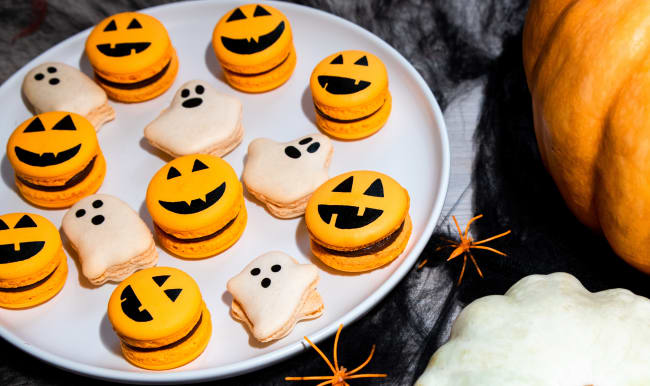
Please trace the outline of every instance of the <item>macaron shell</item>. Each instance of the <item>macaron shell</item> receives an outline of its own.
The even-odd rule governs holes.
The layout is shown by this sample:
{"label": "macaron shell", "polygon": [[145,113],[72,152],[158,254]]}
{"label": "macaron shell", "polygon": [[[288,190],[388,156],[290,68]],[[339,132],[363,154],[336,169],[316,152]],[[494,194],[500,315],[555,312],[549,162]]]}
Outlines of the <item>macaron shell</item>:
{"label": "macaron shell", "polygon": [[[97,72],[113,81],[120,82],[133,82],[146,78],[134,75],[150,69],[160,71],[166,63],[165,59],[170,57],[167,53],[171,43],[168,33],[162,23],[152,16],[135,12],[125,12],[108,17],[97,24],[86,40],[85,51],[92,66]],[[128,55],[114,56],[105,55],[98,47],[109,45],[104,51],[115,50],[121,45],[132,52]],[[140,28],[129,28],[135,19]],[[148,45],[141,51],[136,53],[143,45]]]}
{"label": "macaron shell", "polygon": [[291,45],[291,49],[286,59],[270,71],[261,73],[257,75],[249,75],[233,72],[225,68],[223,72],[227,82],[234,88],[245,92],[254,93],[266,92],[278,87],[285,83],[291,76],[295,68],[297,59],[293,45]]}
{"label": "macaron shell", "polygon": [[[82,116],[74,113],[58,111],[54,111],[37,115],[27,120],[17,127],[11,135],[7,144],[7,156],[16,173],[29,181],[43,185],[61,185],[83,169],[98,152],[99,146],[95,130],[89,121]],[[74,152],[78,145],[79,147],[71,158],[64,161],[53,164],[43,157],[46,152],[60,158],[63,151]],[[25,156],[19,157],[18,152],[29,152],[41,156],[39,160],[30,160],[31,164],[24,162]],[[40,166],[36,162],[41,162]]]}
{"label": "macaron shell", "polygon": [[[223,67],[233,72],[245,74],[257,74],[272,69],[282,62],[293,49],[291,25],[285,15],[275,8],[267,4],[247,4],[234,9],[225,14],[216,25],[213,31],[212,45],[218,60]],[[238,46],[248,53],[237,53],[226,47],[224,41],[239,41]],[[264,40],[272,43],[260,50],[256,45],[263,44]],[[279,36],[275,36],[279,30],[283,30]],[[233,17],[235,13],[240,17]]]}
{"label": "macaron shell", "polygon": [[181,343],[167,348],[163,348],[151,351],[145,350],[139,350],[129,346],[121,342],[122,353],[127,360],[134,365],[143,368],[153,370],[165,370],[179,367],[192,361],[200,355],[204,350],[209,342],[212,331],[212,321],[207,307],[203,303],[200,325],[191,333],[193,334]]}
{"label": "macaron shell", "polygon": [[311,240],[311,249],[313,254],[320,260],[327,265],[338,270],[348,272],[365,272],[385,265],[389,263],[399,256],[404,250],[412,232],[412,224],[410,215],[407,215],[403,228],[399,236],[388,246],[381,250],[371,254],[354,257],[342,256],[334,254],[324,248],[313,240]]}
{"label": "macaron shell", "polygon": [[390,93],[387,93],[385,101],[378,110],[365,118],[351,121],[344,121],[329,119],[317,111],[316,114],[316,124],[322,131],[332,136],[340,139],[351,140],[360,139],[372,135],[381,129],[385,124],[390,114],[392,107],[392,98]]}
{"label": "macaron shell", "polygon": [[50,192],[33,188],[25,184],[17,178],[15,180],[16,187],[22,196],[31,203],[39,207],[56,209],[69,207],[84,197],[95,193],[102,185],[106,172],[106,164],[102,151],[98,150],[93,168],[83,181],[65,190]]}
{"label": "macaron shell", "polygon": [[360,249],[386,237],[398,229],[404,221],[407,215],[409,207],[409,196],[407,191],[394,179],[382,173],[371,171],[354,171],[339,175],[327,181],[316,190],[311,197],[306,208],[305,217],[306,224],[312,238],[316,239],[318,243],[328,248],[342,251]]}
{"label": "macaron shell", "polygon": [[[121,339],[134,346],[147,348],[158,347],[174,342],[187,334],[195,325],[199,317],[203,301],[197,283],[186,273],[178,269],[170,267],[153,267],[136,272],[120,283],[113,292],[108,303],[108,317],[115,331]],[[145,311],[150,316],[141,321],[132,319]],[[176,294],[175,298],[169,295]]]}
{"label": "macaron shell", "polygon": [[32,307],[43,303],[55,296],[62,288],[66,282],[68,270],[67,262],[67,258],[62,248],[61,247],[56,255],[59,262],[52,274],[41,283],[34,287],[26,290],[13,292],[14,291],[0,290],[0,307],[15,309]]}

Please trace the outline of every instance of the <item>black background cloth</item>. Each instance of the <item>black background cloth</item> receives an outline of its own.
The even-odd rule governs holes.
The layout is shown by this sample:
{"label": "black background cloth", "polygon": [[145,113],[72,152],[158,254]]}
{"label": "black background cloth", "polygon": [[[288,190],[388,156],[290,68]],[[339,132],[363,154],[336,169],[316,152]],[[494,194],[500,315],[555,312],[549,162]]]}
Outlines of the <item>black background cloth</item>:
{"label": "black background cloth", "polygon": [[[477,251],[475,255],[486,277],[480,279],[469,262],[463,283],[455,286],[460,270],[461,258],[445,264],[450,249],[435,251],[442,244],[441,237],[455,238],[456,231],[449,221],[451,213],[443,213],[441,222],[422,255],[430,262],[419,271],[414,267],[386,298],[355,323],[345,326],[339,344],[339,362],[348,368],[356,367],[366,358],[373,343],[377,346],[373,360],[362,372],[386,372],[390,377],[383,379],[351,380],[351,384],[412,384],[423,371],[431,355],[447,339],[451,324],[464,305],[479,297],[490,294],[502,294],[519,279],[529,274],[562,271],[572,273],[591,291],[623,287],[642,295],[650,296],[647,276],[635,271],[614,255],[604,239],[578,223],[566,207],[548,174],[542,166],[534,137],[530,99],[523,72],[521,57],[521,33],[528,0],[311,0],[297,2],[338,15],[362,26],[388,42],[411,62],[427,82],[444,110],[453,99],[467,91],[471,82],[477,79],[485,81],[485,96],[475,137],[477,152],[472,175],[474,212],[485,214],[473,227],[476,240],[510,229],[514,233],[489,244],[509,254],[503,257]],[[43,13],[45,1],[19,2],[0,0],[0,24],[3,28],[0,38],[0,81],[4,82],[11,74],[47,48],[117,12],[146,8],[161,1],[131,0],[78,2],[61,0],[48,2]],[[60,370],[31,357],[0,339],[0,385],[60,385],[89,384],[92,380]],[[309,350],[273,366],[243,376],[209,383],[228,385],[265,385],[286,384],[284,376],[328,375],[330,370],[314,350]],[[333,342],[331,338],[318,345],[326,353],[331,354]],[[33,22],[34,27],[20,33]],[[93,384],[109,384],[93,380]]]}

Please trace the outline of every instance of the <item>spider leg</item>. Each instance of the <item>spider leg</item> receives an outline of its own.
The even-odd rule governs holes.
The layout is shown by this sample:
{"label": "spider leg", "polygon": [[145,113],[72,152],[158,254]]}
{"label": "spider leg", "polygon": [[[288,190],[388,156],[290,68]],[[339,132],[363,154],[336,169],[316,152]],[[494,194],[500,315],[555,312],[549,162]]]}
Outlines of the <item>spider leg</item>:
{"label": "spider leg", "polygon": [[475,267],[481,278],[483,278],[483,275],[475,259],[471,253],[471,252],[468,251],[468,253]]}
{"label": "spider leg", "polygon": [[457,285],[460,285],[462,281],[463,276],[465,271],[467,259],[466,255],[462,255],[464,256],[463,263],[459,279],[457,283]]}
{"label": "spider leg", "polygon": [[484,246],[471,246],[468,248],[471,248],[487,250],[500,255],[503,256],[507,256],[506,254],[493,248]]}
{"label": "spider leg", "polygon": [[464,234],[464,237],[467,238],[468,232],[471,225],[474,221],[484,216],[481,214],[478,215],[470,219],[466,226]]}
{"label": "spider leg", "polygon": [[459,246],[453,251],[447,260],[448,261],[449,261],[455,258],[460,255],[465,251],[463,248]]}
{"label": "spider leg", "polygon": [[488,238],[483,240],[474,242],[473,244],[476,245],[482,244],[499,238],[507,235],[511,233],[511,231],[509,230],[507,231],[502,233]]}

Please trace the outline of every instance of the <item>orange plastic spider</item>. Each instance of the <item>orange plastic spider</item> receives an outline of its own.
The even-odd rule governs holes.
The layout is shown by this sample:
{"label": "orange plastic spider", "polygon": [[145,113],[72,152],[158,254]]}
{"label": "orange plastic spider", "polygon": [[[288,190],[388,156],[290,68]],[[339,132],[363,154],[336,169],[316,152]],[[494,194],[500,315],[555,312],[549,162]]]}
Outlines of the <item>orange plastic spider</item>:
{"label": "orange plastic spider", "polygon": [[327,376],[288,377],[284,377],[286,381],[319,380],[324,380],[324,381],[315,386],[333,385],[334,386],[350,386],[345,380],[348,379],[367,378],[378,377],[386,377],[388,374],[355,374],[369,363],[375,351],[375,345],[373,345],[369,357],[360,366],[348,372],[345,367],[339,367],[337,354],[338,340],[343,327],[342,323],[339,327],[335,338],[333,351],[334,365],[332,364],[320,349],[305,336],[304,338],[319,354],[325,361],[333,373],[333,375]]}
{"label": "orange plastic spider", "polygon": [[[477,241],[475,242],[468,234],[470,226],[474,221],[484,216],[482,214],[474,217],[467,223],[464,234],[461,230],[456,218],[452,215],[456,227],[461,239],[460,243],[453,240],[445,239],[449,244],[438,247],[436,251],[449,247],[455,247],[455,249],[447,259],[449,261],[463,254],[463,264],[457,285],[460,285],[465,271],[467,260],[467,256],[469,256],[477,271],[481,278],[483,278],[483,274],[471,252],[470,249],[484,249],[503,256],[507,256],[506,254],[493,248],[480,245],[507,235],[512,232],[510,230],[483,240]],[[426,264],[427,260],[425,259],[418,267],[419,270]]]}

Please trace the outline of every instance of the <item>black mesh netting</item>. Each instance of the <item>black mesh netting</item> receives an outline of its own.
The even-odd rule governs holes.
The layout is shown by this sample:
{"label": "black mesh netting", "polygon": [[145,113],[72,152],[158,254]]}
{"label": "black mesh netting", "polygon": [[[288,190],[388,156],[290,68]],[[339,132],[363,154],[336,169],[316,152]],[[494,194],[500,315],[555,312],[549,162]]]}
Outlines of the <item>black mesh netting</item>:
{"label": "black mesh netting", "polygon": [[[646,276],[634,271],[614,255],[605,242],[578,223],[567,209],[540,161],[532,126],[532,113],[521,60],[521,31],[528,0],[308,0],[299,2],[346,18],[377,34],[404,55],[427,81],[443,109],[456,97],[467,91],[469,80],[485,80],[485,96],[475,137],[477,150],[473,173],[474,212],[485,214],[473,227],[477,240],[512,228],[513,234],[489,244],[510,256],[504,257],[479,252],[474,253],[487,278],[480,280],[472,266],[468,265],[462,285],[457,288],[454,283],[460,272],[460,258],[453,264],[443,263],[451,250],[435,251],[442,238],[456,237],[447,213],[423,254],[430,261],[422,270],[413,269],[391,293],[362,318],[344,329],[339,344],[339,361],[350,369],[366,358],[373,343],[377,345],[375,357],[363,372],[388,372],[389,378],[352,381],[356,384],[412,384],[421,373],[433,353],[446,339],[451,323],[464,304],[486,294],[502,294],[520,278],[533,273],[571,272],[591,291],[615,287],[625,287],[639,294],[650,295]],[[43,0],[28,2],[0,1],[0,25],[4,26],[0,39],[0,80],[4,81],[16,70],[44,50],[113,13],[144,8],[161,1],[130,0],[79,2],[69,0],[49,1],[43,13]],[[90,380],[54,368],[31,357],[4,341],[0,341],[0,385],[55,385],[88,384]],[[311,349],[286,361],[250,374],[214,383],[229,385],[259,384],[263,385],[284,384],[284,377],[291,375],[325,375],[330,372],[320,357]],[[318,345],[325,353],[331,353],[333,342],[331,338]]]}

